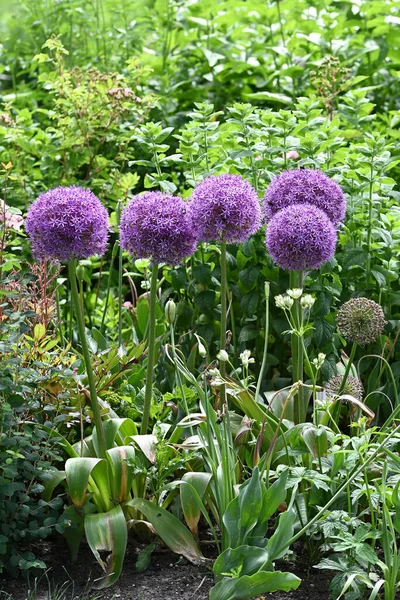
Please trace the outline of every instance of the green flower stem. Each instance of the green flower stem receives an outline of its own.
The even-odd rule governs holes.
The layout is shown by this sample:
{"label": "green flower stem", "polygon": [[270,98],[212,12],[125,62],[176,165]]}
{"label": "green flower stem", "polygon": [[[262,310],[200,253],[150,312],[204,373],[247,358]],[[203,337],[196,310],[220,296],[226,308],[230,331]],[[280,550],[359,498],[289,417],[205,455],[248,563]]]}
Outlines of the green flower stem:
{"label": "green flower stem", "polygon": [[[122,306],[123,302],[122,291],[123,265],[123,252],[121,247],[119,244],[119,250],[118,273],[118,347],[122,347]],[[120,225],[121,216],[122,210],[122,202],[118,201],[116,210],[116,214],[118,226]]]}
{"label": "green flower stem", "polygon": [[[292,374],[293,384],[299,381],[303,381],[304,359],[302,341],[299,336],[292,334],[291,344],[292,358]],[[300,385],[294,400],[294,422],[297,424],[304,422],[306,417],[307,407],[305,404],[305,396],[303,387]],[[301,324],[301,309],[299,299],[295,299],[291,311],[292,319],[297,329],[300,330]],[[290,289],[303,288],[303,273],[300,271],[290,271]]]}
{"label": "green flower stem", "polygon": [[106,458],[106,442],[100,410],[97,397],[97,393],[91,361],[86,336],[83,315],[80,309],[80,301],[76,277],[76,260],[71,260],[68,264],[72,304],[74,309],[82,351],[88,379],[91,405],[98,439],[99,449],[99,458]]}
{"label": "green flower stem", "polygon": [[[226,247],[226,243],[224,240],[221,244],[220,264],[221,272],[221,294],[220,292],[221,309],[220,350],[225,350],[226,340],[226,324],[227,302],[227,268]],[[222,407],[225,403],[226,399],[226,389],[225,385],[220,385],[220,398]],[[220,361],[220,371],[222,379],[224,379],[226,375],[226,368],[225,361]]]}
{"label": "green flower stem", "polygon": [[149,332],[148,337],[148,356],[146,377],[145,396],[143,414],[141,428],[141,434],[147,434],[149,422],[153,387],[153,371],[155,359],[155,345],[156,323],[157,282],[158,280],[158,264],[154,263],[152,267],[150,297]]}
{"label": "green flower stem", "polygon": [[[176,369],[176,379],[182,395],[182,399],[184,406],[186,416],[189,414],[189,410],[181,376],[181,375],[178,369]],[[177,356],[175,342],[175,329],[173,324],[170,324],[170,329],[171,349],[173,360],[176,365],[176,358]],[[192,434],[192,427],[189,428]]]}
{"label": "green flower stem", "polygon": [[62,323],[61,309],[60,304],[59,289],[57,286],[56,293],[56,300],[57,318],[58,324],[57,326],[61,343],[63,348],[66,346],[65,341]]}
{"label": "green flower stem", "polygon": [[349,374],[352,365],[354,361],[355,354],[357,346],[357,342],[353,342],[349,359],[347,363],[345,371],[340,388],[338,394],[339,395],[342,393],[345,387]]}
{"label": "green flower stem", "polygon": [[265,282],[265,333],[263,354],[263,358],[257,382],[255,397],[255,401],[257,402],[260,395],[261,388],[262,382],[265,372],[267,360],[268,343],[269,329],[269,304],[270,290],[270,286],[269,282]]}
{"label": "green flower stem", "polygon": [[105,324],[105,320],[109,302],[111,284],[112,276],[112,267],[115,259],[118,253],[119,243],[116,241],[113,246],[110,265],[108,278],[107,283],[107,289],[105,299],[105,301],[100,329],[100,333],[103,333]]}

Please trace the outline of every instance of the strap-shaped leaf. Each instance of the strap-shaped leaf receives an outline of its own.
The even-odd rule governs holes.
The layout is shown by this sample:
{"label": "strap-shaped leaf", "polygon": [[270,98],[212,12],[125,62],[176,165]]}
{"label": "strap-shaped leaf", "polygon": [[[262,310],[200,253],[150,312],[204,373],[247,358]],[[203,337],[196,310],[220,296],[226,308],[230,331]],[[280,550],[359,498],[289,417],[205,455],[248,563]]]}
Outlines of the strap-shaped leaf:
{"label": "strap-shaped leaf", "polygon": [[[106,445],[107,449],[111,449],[116,445],[123,445],[126,437],[137,434],[137,429],[135,424],[130,418],[115,418],[113,419],[109,419],[103,422],[104,432],[106,440]],[[99,447],[96,427],[93,431],[93,443],[97,456],[99,456]]]}
{"label": "strap-shaped leaf", "polygon": [[44,484],[44,490],[42,494],[42,498],[45,502],[49,502],[52,496],[54,490],[60,483],[66,479],[66,475],[65,471],[51,471],[51,479],[47,480]]}
{"label": "strap-shaped leaf", "polygon": [[[125,517],[122,508],[118,505],[110,511],[98,514],[88,515],[85,519],[84,525],[86,538],[91,549],[96,559],[101,566],[105,573],[105,577],[103,577],[97,581],[94,587],[101,589],[110,586],[119,578],[122,568],[126,550],[127,542],[127,527]],[[107,551],[110,553],[106,560],[103,560],[100,555],[100,551]]]}
{"label": "strap-shaped leaf", "polygon": [[107,451],[107,455],[109,460],[112,473],[110,480],[113,500],[120,503],[124,503],[128,498],[131,490],[132,482],[132,468],[128,466],[126,459],[135,459],[135,449],[131,446],[118,446]]}
{"label": "strap-shaped leaf", "polygon": [[144,454],[151,464],[154,464],[156,460],[156,446],[158,441],[156,436],[151,434],[145,434],[143,435],[132,435],[125,439],[125,443],[130,441],[134,443],[141,451]]}
{"label": "strap-shaped leaf", "polygon": [[169,547],[174,552],[182,555],[194,564],[200,564],[206,560],[202,554],[192,535],[186,527],[173,515],[164,509],[142,498],[137,498],[130,501],[125,505],[135,508],[145,515],[146,519],[150,522],[160,537]]}
{"label": "strap-shaped leaf", "polygon": [[68,489],[71,500],[77,509],[82,508],[85,502],[88,488],[93,495],[93,499],[99,510],[107,510],[112,507],[111,498],[111,491],[109,483],[108,468],[106,460],[97,458],[80,457],[78,458],[71,458],[66,461],[65,468]]}
{"label": "strap-shaped leaf", "polygon": [[180,495],[182,508],[185,519],[188,526],[193,535],[197,537],[198,529],[198,524],[201,513],[201,509],[197,500],[195,497],[191,485],[196,491],[202,501],[211,478],[213,474],[202,472],[188,472],[183,475],[182,480],[188,483],[180,485]]}

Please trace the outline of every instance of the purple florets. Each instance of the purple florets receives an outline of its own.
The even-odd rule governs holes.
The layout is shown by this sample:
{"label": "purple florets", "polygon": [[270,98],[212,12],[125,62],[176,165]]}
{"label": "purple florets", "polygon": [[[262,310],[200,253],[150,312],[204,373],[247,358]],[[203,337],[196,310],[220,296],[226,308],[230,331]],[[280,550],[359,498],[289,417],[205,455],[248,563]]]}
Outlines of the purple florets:
{"label": "purple florets", "polygon": [[284,269],[296,271],[315,269],[319,268],[323,263],[329,261],[334,254],[336,243],[336,230],[332,223],[323,211],[310,204],[297,204],[282,209],[272,217],[267,227],[266,244],[270,254],[279,267]]}
{"label": "purple florets", "polygon": [[265,193],[264,200],[264,209],[267,222],[281,209],[294,204],[310,204],[324,211],[336,227],[344,218],[346,210],[346,199],[340,186],[321,171],[312,169],[297,169],[295,170],[288,170],[283,172],[272,180]]}
{"label": "purple florets", "polygon": [[172,266],[176,265],[196,250],[197,236],[187,214],[187,205],[182,198],[158,192],[146,192],[134,197],[123,211],[120,226],[120,237],[121,247],[140,258],[150,258],[156,263],[165,263]]}
{"label": "purple florets", "polygon": [[40,195],[34,203],[30,206],[25,223],[25,228],[32,244],[32,251],[36,259],[40,260],[51,259],[59,261],[88,258],[94,254],[103,254],[106,250],[109,229],[108,220],[108,213],[99,200],[89,189],[85,189],[75,186],[69,187],[58,187]]}
{"label": "purple florets", "polygon": [[261,227],[261,213],[259,200],[256,192],[249,182],[243,179],[240,175],[223,174],[218,176],[210,176],[197,186],[194,190],[188,211],[194,227],[198,231],[198,236],[201,241],[224,241],[230,243],[239,243],[245,241]]}

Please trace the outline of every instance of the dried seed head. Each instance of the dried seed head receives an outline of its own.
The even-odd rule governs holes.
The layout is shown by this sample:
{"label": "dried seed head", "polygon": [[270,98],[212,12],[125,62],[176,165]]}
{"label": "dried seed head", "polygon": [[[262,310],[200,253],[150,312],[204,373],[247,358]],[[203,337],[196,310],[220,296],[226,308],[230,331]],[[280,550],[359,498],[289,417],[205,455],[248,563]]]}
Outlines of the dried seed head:
{"label": "dried seed head", "polygon": [[386,323],[383,311],[380,305],[370,299],[364,298],[353,298],[342,305],[338,312],[337,319],[337,325],[339,330],[343,337],[349,341],[355,342],[361,346],[364,346],[374,342],[382,332]]}
{"label": "dried seed head", "polygon": [[[344,388],[341,393],[341,395],[350,395],[360,401],[362,400],[364,391],[361,381],[357,378],[349,376],[346,381]],[[339,392],[342,384],[343,378],[341,374],[330,379],[327,383],[325,387],[326,393],[328,397],[332,398],[339,395]]]}

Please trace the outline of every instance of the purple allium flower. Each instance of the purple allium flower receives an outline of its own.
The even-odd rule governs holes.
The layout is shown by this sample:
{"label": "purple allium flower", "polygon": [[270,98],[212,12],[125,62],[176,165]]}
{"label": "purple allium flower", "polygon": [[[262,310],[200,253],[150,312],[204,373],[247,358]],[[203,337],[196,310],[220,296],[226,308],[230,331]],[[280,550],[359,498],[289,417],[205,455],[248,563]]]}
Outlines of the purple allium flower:
{"label": "purple allium flower", "polygon": [[313,169],[297,169],[293,170],[288,170],[283,172],[272,180],[264,195],[264,208],[266,219],[268,222],[276,212],[290,205],[299,204],[311,204],[324,211],[336,227],[344,218],[346,210],[346,199],[340,186],[321,171]]}
{"label": "purple allium flower", "polygon": [[269,252],[277,265],[284,269],[291,270],[304,270],[317,269],[325,262],[331,259],[335,252],[336,240],[336,229],[323,211],[310,204],[296,204],[282,209],[272,217],[267,227],[266,244]]}
{"label": "purple allium flower", "polygon": [[30,207],[26,218],[25,227],[31,241],[33,254],[39,260],[51,259],[59,261],[67,261],[75,258],[80,259],[87,258],[95,254],[103,254],[106,250],[109,229],[107,212],[100,201],[90,190],[75,186],[69,187],[58,187],[40,195]]}
{"label": "purple allium flower", "polygon": [[240,175],[223,174],[218,176],[211,176],[207,178],[195,188],[190,202],[188,211],[194,227],[198,231],[198,236],[201,241],[225,241],[229,243],[239,243],[245,241],[261,227],[261,213],[259,200],[256,192],[249,182],[243,179]]}
{"label": "purple allium flower", "polygon": [[187,214],[187,205],[182,198],[160,192],[146,192],[134,197],[122,212],[120,228],[120,237],[121,247],[131,253],[141,258],[150,258],[157,263],[166,263],[173,266],[178,264],[186,257],[191,255],[195,250],[197,242],[197,237]]}

